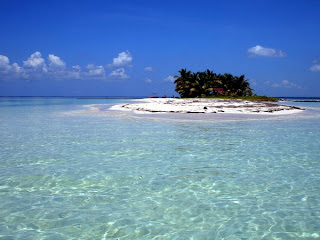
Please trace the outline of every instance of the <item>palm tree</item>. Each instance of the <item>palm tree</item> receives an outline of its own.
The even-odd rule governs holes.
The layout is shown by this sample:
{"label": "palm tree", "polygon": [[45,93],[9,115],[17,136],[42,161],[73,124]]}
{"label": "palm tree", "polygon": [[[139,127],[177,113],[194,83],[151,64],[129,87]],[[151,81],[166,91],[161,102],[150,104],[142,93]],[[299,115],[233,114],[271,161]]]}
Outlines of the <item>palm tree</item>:
{"label": "palm tree", "polygon": [[182,69],[178,71],[180,74],[180,76],[175,76],[173,77],[177,79],[174,82],[176,85],[175,91],[179,93],[179,94],[182,98],[189,97],[190,97],[191,81],[191,72],[186,70],[187,69]]}
{"label": "palm tree", "polygon": [[234,91],[235,95],[240,96],[244,96],[248,95],[251,96],[252,94],[252,88],[251,90],[250,85],[247,79],[246,80],[244,75],[239,76],[241,77],[236,76],[235,78],[234,76]]}
{"label": "palm tree", "polygon": [[176,87],[175,89],[179,94],[182,98],[191,97],[201,97],[210,96],[218,94],[218,93],[214,91],[214,88],[223,88],[226,95],[235,96],[243,96],[252,95],[252,90],[248,81],[244,75],[239,76],[234,76],[231,74],[226,73],[222,75],[213,72],[208,69],[204,72],[190,73],[192,72],[185,69],[179,70],[180,76],[175,76],[176,80],[175,81]]}
{"label": "palm tree", "polygon": [[222,75],[219,74],[219,78],[221,81],[221,86],[225,91],[225,95],[231,95],[231,94],[233,91],[233,75],[226,73]]}
{"label": "palm tree", "polygon": [[217,76],[214,72],[207,69],[204,73],[205,80],[203,85],[204,93],[205,96],[209,96],[213,94],[214,92],[214,87],[217,83],[218,79],[217,80]]}

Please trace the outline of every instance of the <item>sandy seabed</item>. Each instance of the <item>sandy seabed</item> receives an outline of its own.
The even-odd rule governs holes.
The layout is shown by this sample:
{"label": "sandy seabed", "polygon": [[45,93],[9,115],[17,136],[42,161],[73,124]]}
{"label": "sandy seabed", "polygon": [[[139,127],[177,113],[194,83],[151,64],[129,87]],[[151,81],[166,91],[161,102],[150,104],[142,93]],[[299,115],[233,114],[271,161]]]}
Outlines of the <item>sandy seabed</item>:
{"label": "sandy seabed", "polygon": [[230,114],[228,113],[243,114],[266,115],[282,115],[298,113],[302,112],[304,109],[297,107],[258,101],[250,101],[234,99],[185,99],[163,98],[149,98],[145,99],[134,100],[135,103],[116,105],[110,108],[113,110],[128,110],[138,114],[153,113],[197,113],[212,114],[217,113],[221,114],[223,113]]}

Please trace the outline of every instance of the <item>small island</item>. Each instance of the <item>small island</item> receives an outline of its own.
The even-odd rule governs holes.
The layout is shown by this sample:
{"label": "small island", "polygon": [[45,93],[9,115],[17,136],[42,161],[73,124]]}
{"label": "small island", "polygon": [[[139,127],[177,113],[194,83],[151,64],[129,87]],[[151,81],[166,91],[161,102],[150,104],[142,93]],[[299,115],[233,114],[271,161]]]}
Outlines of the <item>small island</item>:
{"label": "small island", "polygon": [[181,68],[179,76],[175,76],[175,91],[179,94],[181,98],[156,98],[142,99],[137,103],[112,106],[112,110],[130,110],[139,113],[213,113],[220,114],[224,113],[251,114],[266,114],[271,115],[299,113],[305,109],[297,107],[272,103],[278,101],[278,98],[263,96],[259,96],[253,94],[253,90],[250,86],[249,82],[244,75],[236,76],[227,73],[223,74],[217,74],[208,69],[204,72],[198,72],[194,73]]}

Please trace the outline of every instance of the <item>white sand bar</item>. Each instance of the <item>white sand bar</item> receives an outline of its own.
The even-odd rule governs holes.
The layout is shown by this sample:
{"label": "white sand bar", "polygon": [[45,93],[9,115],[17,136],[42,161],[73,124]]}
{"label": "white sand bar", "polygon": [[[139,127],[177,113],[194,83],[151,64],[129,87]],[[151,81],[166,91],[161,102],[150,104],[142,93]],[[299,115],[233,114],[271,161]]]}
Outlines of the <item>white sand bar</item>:
{"label": "white sand bar", "polygon": [[254,114],[281,115],[299,113],[304,110],[304,109],[293,106],[281,105],[267,102],[257,101],[250,101],[234,99],[185,99],[163,98],[149,98],[146,99],[133,100],[137,102],[137,103],[118,105],[113,106],[110,110],[130,110],[136,113],[206,113],[210,114],[217,113],[226,113],[249,114]]}

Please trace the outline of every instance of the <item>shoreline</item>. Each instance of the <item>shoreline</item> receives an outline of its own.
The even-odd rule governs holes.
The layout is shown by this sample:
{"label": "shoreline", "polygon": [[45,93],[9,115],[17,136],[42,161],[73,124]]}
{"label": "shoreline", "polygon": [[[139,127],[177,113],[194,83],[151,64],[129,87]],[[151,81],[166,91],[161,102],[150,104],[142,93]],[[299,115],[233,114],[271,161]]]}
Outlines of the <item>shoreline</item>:
{"label": "shoreline", "polygon": [[137,114],[151,114],[168,113],[173,114],[177,113],[184,114],[234,114],[267,115],[271,116],[278,115],[283,115],[301,113],[306,109],[293,106],[284,105],[258,101],[251,101],[235,99],[197,99],[199,98],[191,99],[160,98],[148,98],[144,99],[139,99],[133,100],[137,103],[122,104],[114,105],[109,110],[132,111]]}

